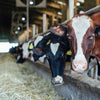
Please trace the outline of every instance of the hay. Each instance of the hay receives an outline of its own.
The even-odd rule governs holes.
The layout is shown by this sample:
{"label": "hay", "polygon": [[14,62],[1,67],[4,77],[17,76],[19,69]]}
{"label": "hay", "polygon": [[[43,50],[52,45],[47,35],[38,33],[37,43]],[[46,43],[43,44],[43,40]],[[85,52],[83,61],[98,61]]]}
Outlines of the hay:
{"label": "hay", "polygon": [[25,64],[16,64],[16,61],[12,55],[8,54],[3,54],[0,59],[1,60],[0,63],[0,100],[65,100],[56,94],[58,93],[55,92],[53,87],[50,82],[48,82],[40,77],[35,73],[33,73],[33,69],[30,67],[25,65],[27,64],[23,63]]}

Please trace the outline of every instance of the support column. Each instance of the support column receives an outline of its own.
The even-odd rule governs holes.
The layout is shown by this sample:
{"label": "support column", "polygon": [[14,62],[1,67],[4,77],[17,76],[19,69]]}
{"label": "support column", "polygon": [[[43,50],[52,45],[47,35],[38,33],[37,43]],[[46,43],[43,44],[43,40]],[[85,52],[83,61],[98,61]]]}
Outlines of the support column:
{"label": "support column", "polygon": [[77,7],[76,3],[77,5],[77,0],[74,0],[74,6],[75,8],[74,13],[77,14]]}
{"label": "support column", "polygon": [[65,13],[67,13],[66,9],[67,11],[67,6],[65,5],[61,5],[62,11],[61,11],[63,16],[62,17],[61,21],[64,22],[66,19],[67,14]]}
{"label": "support column", "polygon": [[69,1],[66,2],[67,10],[67,12],[66,15],[67,13],[66,18],[68,21],[69,17]]}
{"label": "support column", "polygon": [[97,6],[100,5],[100,0],[96,0],[96,4]]}
{"label": "support column", "polygon": [[43,14],[43,32],[46,32],[47,30],[47,25],[46,18],[46,14]]}
{"label": "support column", "polygon": [[52,27],[54,24],[54,20],[55,16],[52,16]]}
{"label": "support column", "polygon": [[40,33],[38,32],[39,30],[38,31],[38,26],[36,26],[36,34]]}
{"label": "support column", "polygon": [[69,0],[69,19],[71,19],[74,15],[74,0]]}
{"label": "support column", "polygon": [[27,14],[27,42],[29,39],[29,0],[27,0],[27,8],[26,6]]}
{"label": "support column", "polygon": [[35,36],[36,30],[35,32],[36,27],[35,29],[35,24],[33,24],[33,37]]}

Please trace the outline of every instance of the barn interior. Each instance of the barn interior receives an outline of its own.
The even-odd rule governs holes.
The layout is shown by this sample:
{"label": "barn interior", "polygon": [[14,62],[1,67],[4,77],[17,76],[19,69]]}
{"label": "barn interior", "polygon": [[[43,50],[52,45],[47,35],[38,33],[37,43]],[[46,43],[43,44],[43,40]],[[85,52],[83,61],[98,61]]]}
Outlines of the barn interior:
{"label": "barn interior", "polygon": [[[79,13],[81,11],[86,11],[90,9],[99,5],[100,3],[100,1],[98,0],[93,0],[91,3],[91,0],[71,0],[73,1],[67,0],[28,0],[30,1],[24,0],[1,0],[0,3],[0,41],[3,42],[7,42],[5,41],[12,43],[22,43],[29,40],[30,39],[35,37],[35,35],[42,33],[46,31],[52,26],[63,22],[66,20],[68,20],[71,12],[74,13],[70,16],[72,16]],[[71,3],[73,6],[69,7]],[[72,11],[69,10],[72,9]],[[74,6],[74,8],[72,7]]]}
{"label": "barn interior", "polygon": [[[100,0],[0,0],[0,100],[100,100],[100,77],[98,74],[98,67],[97,63],[94,58],[93,63],[89,63],[92,67],[87,74],[87,76],[83,74],[78,73],[71,70],[71,62],[69,58],[69,60],[65,62],[64,77],[64,83],[59,85],[60,86],[56,86],[51,82],[52,80],[52,73],[47,58],[42,63],[41,61],[33,62],[30,59],[30,57],[24,59],[22,51],[17,52],[13,52],[14,49],[16,51],[21,48],[19,45],[23,43],[28,43],[29,40],[34,40],[38,35],[42,35],[46,33],[48,31],[50,27],[64,22],[72,18],[74,15],[82,13],[89,14],[99,11],[100,13]],[[9,49],[12,50],[12,52],[9,51]],[[71,50],[70,52],[69,50],[70,54],[71,56]]]}

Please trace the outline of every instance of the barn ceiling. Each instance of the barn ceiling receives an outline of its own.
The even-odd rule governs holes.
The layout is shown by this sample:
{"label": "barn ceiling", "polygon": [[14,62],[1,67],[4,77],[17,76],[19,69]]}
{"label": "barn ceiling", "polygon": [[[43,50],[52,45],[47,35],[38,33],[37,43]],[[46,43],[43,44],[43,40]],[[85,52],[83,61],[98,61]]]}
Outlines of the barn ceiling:
{"label": "barn ceiling", "polygon": [[[15,35],[13,34],[11,34],[11,30],[12,18],[12,12],[26,12],[26,8],[24,7],[16,7],[16,0],[0,0],[0,38],[5,38],[9,37],[11,41],[12,39]],[[30,27],[32,23],[33,25],[33,23],[41,26],[42,24],[43,17],[42,19],[43,12],[44,13],[48,14],[47,15],[47,19],[49,19],[49,21],[52,15],[57,16],[58,19],[59,17],[59,22],[63,21],[64,20],[65,20],[64,16],[60,15],[58,15],[58,12],[62,12],[63,11],[64,13],[64,9],[62,11],[62,6],[57,2],[60,1],[64,3],[68,2],[68,0],[47,0],[47,7],[45,8],[38,8],[30,7],[29,10],[29,17]],[[39,4],[39,3],[43,1],[41,0],[35,0],[35,5]],[[83,4],[78,8],[80,9],[84,9],[84,5]],[[26,4],[26,0],[20,0],[25,4]],[[97,0],[92,0],[95,2],[93,2],[92,7],[94,3],[94,6],[96,1]],[[91,6],[86,6],[87,10],[88,8],[89,7]],[[92,1],[90,0],[88,0],[89,3]],[[87,2],[84,3],[87,5],[88,5]],[[64,8],[66,6],[66,5],[63,7]],[[87,0],[84,0],[86,1],[87,1]]]}
{"label": "barn ceiling", "polygon": [[[24,7],[16,7],[16,0],[0,0],[0,34],[3,34],[3,38],[5,33],[6,34],[8,35],[6,36],[13,36],[10,31],[11,31],[11,24],[12,18],[11,20],[12,16],[12,11],[15,12],[26,12],[26,8]],[[30,10],[29,13],[30,19],[29,17],[30,25],[33,23],[40,25],[42,22],[42,17],[40,17],[44,14],[43,13],[49,14],[47,15],[52,15],[52,14],[56,15],[58,11],[61,11],[61,9],[60,5],[55,2],[57,0],[47,0],[47,7],[45,8],[36,8],[30,7],[29,10]],[[35,5],[39,4],[42,0],[35,0]],[[22,2],[26,4],[26,0],[21,0]],[[64,3],[64,0],[60,0],[63,1]],[[57,16],[60,17],[61,19],[61,16]],[[48,18],[50,17],[48,16],[47,16]],[[6,27],[6,31],[5,29]]]}

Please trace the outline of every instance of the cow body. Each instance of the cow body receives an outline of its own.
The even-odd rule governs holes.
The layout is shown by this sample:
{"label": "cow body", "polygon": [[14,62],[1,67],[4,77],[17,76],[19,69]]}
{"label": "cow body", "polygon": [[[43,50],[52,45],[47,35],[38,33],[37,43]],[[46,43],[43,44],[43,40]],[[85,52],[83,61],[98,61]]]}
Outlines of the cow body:
{"label": "cow body", "polygon": [[[66,40],[67,37],[65,35],[60,37],[60,36],[55,35],[54,33],[51,33],[47,35],[37,44],[36,48],[40,49],[41,52],[42,50],[42,54],[46,54],[50,67],[52,74],[52,83],[55,85],[62,84],[63,82],[63,76],[65,65],[65,59],[66,61],[65,56],[66,53],[69,49],[69,45],[68,40]],[[51,41],[50,42],[50,43],[47,42]],[[66,34],[66,31],[65,32]],[[33,56],[34,58],[34,55]]]}
{"label": "cow body", "polygon": [[18,63],[24,63],[25,61],[24,57],[23,59],[23,55],[22,51],[23,53],[22,45],[24,44],[22,44],[14,48],[12,48],[10,49],[10,53],[14,54],[16,56],[17,62]]}
{"label": "cow body", "polygon": [[[43,39],[43,36],[39,36],[35,39],[35,41],[34,41],[34,48],[33,48],[33,52],[30,60],[35,62],[36,61],[39,60],[40,62],[44,62],[44,59],[46,58],[46,56],[44,52],[45,50],[44,48],[46,48],[47,46],[45,44],[42,43],[40,44],[40,41]],[[39,43],[40,45],[38,45]],[[42,49],[41,51],[40,49]],[[42,51],[42,50],[44,50]],[[39,47],[39,48],[38,47]],[[42,47],[42,48],[41,48]]]}

